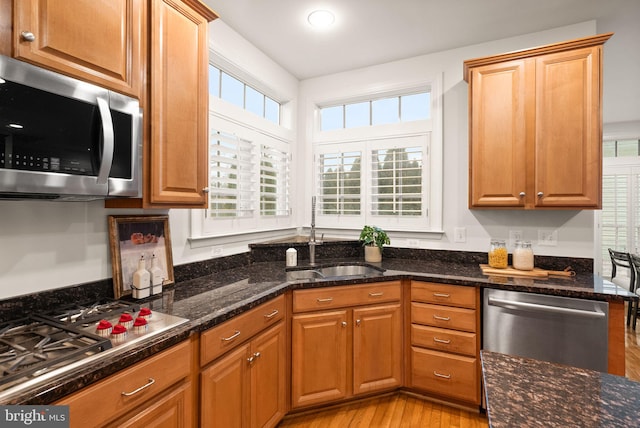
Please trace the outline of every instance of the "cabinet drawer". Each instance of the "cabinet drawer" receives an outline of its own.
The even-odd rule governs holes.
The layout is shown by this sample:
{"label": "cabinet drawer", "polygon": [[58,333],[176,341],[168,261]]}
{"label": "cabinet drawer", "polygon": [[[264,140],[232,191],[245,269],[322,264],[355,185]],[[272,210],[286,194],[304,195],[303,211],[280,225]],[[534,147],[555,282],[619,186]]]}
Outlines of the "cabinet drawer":
{"label": "cabinet drawer", "polygon": [[149,399],[157,398],[160,393],[190,375],[192,358],[191,342],[187,341],[107,378],[92,386],[85,388],[55,404],[68,405],[70,410],[71,426],[98,426],[137,407]]}
{"label": "cabinet drawer", "polygon": [[297,290],[293,292],[293,312],[299,312],[372,304],[383,302],[399,301],[401,296],[401,289],[399,281],[375,283],[349,286],[351,285],[303,290]]}
{"label": "cabinet drawer", "polygon": [[284,317],[285,309],[285,303],[284,294],[270,301],[264,303],[225,322],[202,333],[201,338],[201,365],[203,366],[234,347],[250,338],[265,328],[275,323]]}
{"label": "cabinet drawer", "polygon": [[411,321],[414,323],[471,332],[476,332],[476,311],[472,309],[468,309],[421,303],[411,302]]}
{"label": "cabinet drawer", "polygon": [[416,324],[411,324],[411,343],[413,345],[446,352],[451,352],[476,357],[476,333],[471,333],[433,327],[424,326]]}
{"label": "cabinet drawer", "polygon": [[477,291],[475,287],[450,285],[444,284],[421,282],[413,281],[411,289],[411,297],[412,301],[431,303],[469,308],[476,308],[476,295]]}
{"label": "cabinet drawer", "polygon": [[477,359],[412,347],[412,371],[411,375],[413,387],[441,395],[469,402],[479,403],[479,391],[477,375]]}

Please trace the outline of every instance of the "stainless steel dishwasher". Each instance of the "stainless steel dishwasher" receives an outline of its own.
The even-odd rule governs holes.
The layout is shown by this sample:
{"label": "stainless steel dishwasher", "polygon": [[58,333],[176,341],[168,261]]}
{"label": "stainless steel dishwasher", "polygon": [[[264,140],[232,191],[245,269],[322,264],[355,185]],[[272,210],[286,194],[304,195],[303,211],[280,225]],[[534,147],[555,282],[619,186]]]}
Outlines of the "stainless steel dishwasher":
{"label": "stainless steel dishwasher", "polygon": [[608,347],[608,302],[492,289],[485,289],[483,300],[483,349],[498,352],[606,372],[608,367],[607,361]]}

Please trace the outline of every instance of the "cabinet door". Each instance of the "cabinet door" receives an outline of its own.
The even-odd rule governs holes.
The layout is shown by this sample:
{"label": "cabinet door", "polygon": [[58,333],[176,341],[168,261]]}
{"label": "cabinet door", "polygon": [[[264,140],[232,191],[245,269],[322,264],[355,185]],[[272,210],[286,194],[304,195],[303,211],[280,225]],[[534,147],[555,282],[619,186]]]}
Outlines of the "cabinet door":
{"label": "cabinet door", "polygon": [[600,67],[600,46],[544,55],[536,60],[537,85],[536,90],[536,119],[535,163],[536,173],[535,189],[537,206],[550,207],[554,206],[599,208],[601,204],[601,169],[602,150],[601,146]]}
{"label": "cabinet door", "polygon": [[150,172],[150,188],[146,197],[151,205],[165,205],[204,208],[207,202],[206,198],[208,155],[208,67],[207,20],[189,6],[178,0],[157,0],[151,2],[151,92],[150,111],[151,115]]}
{"label": "cabinet door", "polygon": [[286,383],[288,379],[286,372],[286,347],[284,322],[261,334],[252,341],[251,352],[252,359],[250,364],[251,392],[251,427],[255,428],[270,427],[275,427],[284,416],[286,411]]}
{"label": "cabinet door", "polygon": [[295,315],[292,320],[292,407],[299,407],[343,398],[347,397],[347,341],[348,335],[347,314],[346,310]]}
{"label": "cabinet door", "polygon": [[165,394],[152,402],[148,407],[136,410],[134,416],[124,421],[118,422],[112,426],[125,428],[129,427],[162,428],[191,428],[193,425],[192,417],[193,409],[191,383],[187,383],[170,392]]}
{"label": "cabinet door", "polygon": [[525,203],[527,167],[527,119],[527,100],[532,83],[533,73],[527,69],[531,67],[526,60],[517,60],[504,63],[484,66],[472,70],[470,85],[470,147],[469,154],[470,182],[469,207],[523,207]]}
{"label": "cabinet door", "polygon": [[245,345],[238,348],[201,373],[201,426],[206,427],[239,428],[248,426],[249,416],[249,383],[248,360],[250,353],[249,346]]}
{"label": "cabinet door", "polygon": [[355,395],[383,389],[397,387],[402,384],[402,320],[400,303],[393,305],[369,307],[353,310],[353,391]]}
{"label": "cabinet door", "polygon": [[[15,10],[13,36],[14,57],[116,90],[140,98],[141,94],[141,82],[144,75],[144,56],[146,52],[145,38],[143,36],[146,2],[139,0],[84,0],[66,1],[22,0],[13,2]],[[23,32],[33,33],[33,40],[23,36]]]}

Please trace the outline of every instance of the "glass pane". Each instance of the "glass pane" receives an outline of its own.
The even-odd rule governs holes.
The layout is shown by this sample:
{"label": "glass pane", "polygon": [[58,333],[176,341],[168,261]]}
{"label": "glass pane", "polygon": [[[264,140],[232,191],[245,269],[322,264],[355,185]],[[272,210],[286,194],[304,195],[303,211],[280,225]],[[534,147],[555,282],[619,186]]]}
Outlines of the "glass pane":
{"label": "glass pane", "polygon": [[238,80],[231,76],[223,72],[222,74],[221,93],[221,98],[228,102],[229,102],[242,108],[244,108],[244,84]]}
{"label": "glass pane", "polygon": [[216,67],[210,64],[209,65],[209,79],[208,86],[210,95],[216,97],[220,97],[220,70]]}
{"label": "glass pane", "polygon": [[638,140],[621,140],[617,142],[617,157],[630,156],[638,156]]}
{"label": "glass pane", "polygon": [[246,86],[246,110],[255,114],[261,117],[264,117],[264,98],[265,98],[263,94],[248,86]]}
{"label": "glass pane", "polygon": [[327,107],[321,109],[321,131],[327,131],[337,129],[341,129],[344,127],[343,116],[343,106],[337,106],[333,107]]}
{"label": "glass pane", "polygon": [[390,98],[372,101],[372,125],[378,125],[392,123],[397,123],[399,120],[399,97],[393,97],[395,98]]}
{"label": "glass pane", "polygon": [[279,124],[280,110],[280,104],[270,98],[265,96],[265,113],[264,117],[268,120],[276,124]]}
{"label": "glass pane", "polygon": [[345,128],[350,128],[366,126],[370,125],[370,102],[361,102],[363,103],[349,104],[345,106]]}
{"label": "glass pane", "polygon": [[603,157],[615,157],[615,141],[603,141]]}
{"label": "glass pane", "polygon": [[404,122],[418,120],[430,119],[430,93],[423,93],[404,96],[401,97],[401,120]]}

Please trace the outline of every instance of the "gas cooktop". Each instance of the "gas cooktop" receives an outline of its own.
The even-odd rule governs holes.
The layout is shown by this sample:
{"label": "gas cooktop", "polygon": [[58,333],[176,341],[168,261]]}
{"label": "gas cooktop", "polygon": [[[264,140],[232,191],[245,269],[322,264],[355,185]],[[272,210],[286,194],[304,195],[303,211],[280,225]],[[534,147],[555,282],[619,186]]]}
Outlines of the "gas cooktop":
{"label": "gas cooktop", "polygon": [[59,308],[47,313],[30,316],[0,325],[0,399],[17,394],[44,381],[58,376],[96,360],[112,354],[117,350],[145,340],[188,321],[189,320],[155,311],[129,302],[113,300],[82,305],[75,304]]}

